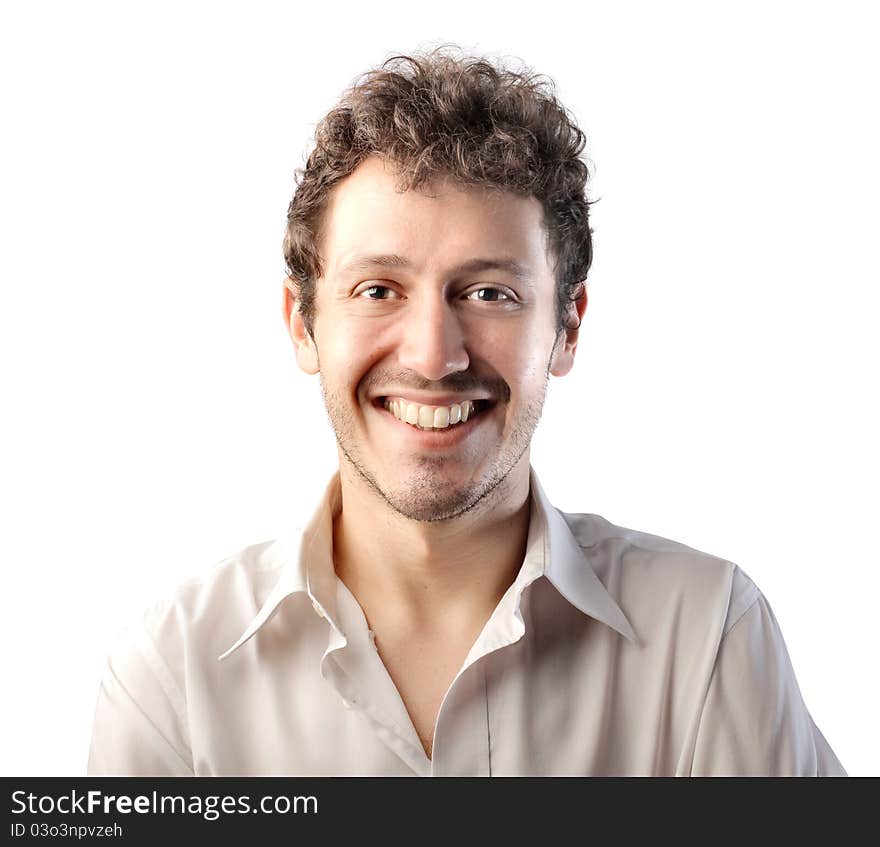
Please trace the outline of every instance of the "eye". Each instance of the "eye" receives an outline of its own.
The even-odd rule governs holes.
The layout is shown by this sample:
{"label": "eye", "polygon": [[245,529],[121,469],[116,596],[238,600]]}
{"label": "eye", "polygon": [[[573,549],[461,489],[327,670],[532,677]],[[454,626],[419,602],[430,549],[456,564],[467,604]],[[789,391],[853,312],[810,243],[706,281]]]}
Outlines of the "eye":
{"label": "eye", "polygon": [[[390,293],[394,293],[389,287],[381,285],[371,285],[360,292],[358,296],[363,297],[367,295],[365,299],[378,300],[389,299],[385,294]],[[378,296],[371,296],[375,294]]]}
{"label": "eye", "polygon": [[511,299],[505,292],[498,288],[492,287],[484,287],[474,291],[467,295],[467,299],[471,299],[475,295],[486,293],[491,296],[475,298],[481,302],[498,302]]}

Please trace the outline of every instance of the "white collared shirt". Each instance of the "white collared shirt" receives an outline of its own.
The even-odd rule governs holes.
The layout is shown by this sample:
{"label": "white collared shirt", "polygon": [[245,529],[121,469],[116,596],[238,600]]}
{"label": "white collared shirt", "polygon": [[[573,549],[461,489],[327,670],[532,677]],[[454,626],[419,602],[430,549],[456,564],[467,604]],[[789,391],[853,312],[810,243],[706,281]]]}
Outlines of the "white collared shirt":
{"label": "white collared shirt", "polygon": [[426,755],[405,706],[376,649],[360,604],[333,571],[332,523],[341,503],[338,471],[333,477],[304,531],[243,549],[151,608],[113,649],[100,687],[88,766],[89,774],[142,775],[637,775],[847,775],[804,704],[782,635],[768,601],[739,566],[663,538],[615,526],[597,515],[562,513],[550,504],[532,467],[530,525],[523,567],[493,612],[446,693],[437,716],[431,760]]}

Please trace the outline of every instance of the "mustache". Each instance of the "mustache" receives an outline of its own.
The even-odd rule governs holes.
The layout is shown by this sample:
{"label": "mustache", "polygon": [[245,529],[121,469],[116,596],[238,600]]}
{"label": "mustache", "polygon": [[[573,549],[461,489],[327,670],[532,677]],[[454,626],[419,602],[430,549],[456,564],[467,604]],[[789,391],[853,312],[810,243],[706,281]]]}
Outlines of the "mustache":
{"label": "mustache", "polygon": [[401,390],[411,389],[415,391],[460,394],[488,394],[497,401],[506,402],[510,400],[510,388],[504,380],[499,378],[480,378],[476,375],[465,372],[451,374],[439,381],[432,381],[410,371],[375,374],[369,376],[362,386],[366,394],[372,394],[375,387],[392,385]]}

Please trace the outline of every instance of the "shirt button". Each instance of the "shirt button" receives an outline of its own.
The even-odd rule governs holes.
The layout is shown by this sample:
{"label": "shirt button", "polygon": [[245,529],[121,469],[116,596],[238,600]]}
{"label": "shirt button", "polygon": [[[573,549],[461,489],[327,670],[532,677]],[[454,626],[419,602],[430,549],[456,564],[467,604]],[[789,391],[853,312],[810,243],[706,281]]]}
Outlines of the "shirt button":
{"label": "shirt button", "polygon": [[325,617],[324,613],[320,606],[318,605],[317,601],[313,599],[312,604],[315,611],[321,618]]}
{"label": "shirt button", "polygon": [[353,704],[344,698],[341,698],[343,704],[346,709],[351,709]]}

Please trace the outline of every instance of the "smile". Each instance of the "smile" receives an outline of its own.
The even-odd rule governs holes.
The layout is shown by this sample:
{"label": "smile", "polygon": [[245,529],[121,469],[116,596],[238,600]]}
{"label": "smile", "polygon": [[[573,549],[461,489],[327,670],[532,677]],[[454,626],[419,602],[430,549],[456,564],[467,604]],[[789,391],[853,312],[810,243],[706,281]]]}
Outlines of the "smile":
{"label": "smile", "polygon": [[399,420],[419,429],[426,430],[442,430],[465,423],[485,409],[491,403],[483,400],[465,400],[459,403],[439,406],[413,403],[399,397],[387,397],[382,400],[383,407]]}
{"label": "smile", "polygon": [[464,400],[460,403],[453,403],[448,406],[432,406],[416,403],[411,403],[401,397],[385,397],[382,405],[397,419],[420,429],[443,429],[461,423],[467,423],[468,418],[474,417],[480,410],[480,404],[488,405],[485,401],[475,400]]}

